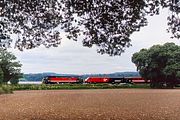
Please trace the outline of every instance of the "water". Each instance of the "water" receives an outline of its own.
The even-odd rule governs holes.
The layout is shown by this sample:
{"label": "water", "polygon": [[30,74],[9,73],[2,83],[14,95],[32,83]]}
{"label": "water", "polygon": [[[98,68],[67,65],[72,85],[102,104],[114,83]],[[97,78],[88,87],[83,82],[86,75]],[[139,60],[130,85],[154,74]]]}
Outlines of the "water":
{"label": "water", "polygon": [[42,81],[19,81],[19,84],[42,84]]}

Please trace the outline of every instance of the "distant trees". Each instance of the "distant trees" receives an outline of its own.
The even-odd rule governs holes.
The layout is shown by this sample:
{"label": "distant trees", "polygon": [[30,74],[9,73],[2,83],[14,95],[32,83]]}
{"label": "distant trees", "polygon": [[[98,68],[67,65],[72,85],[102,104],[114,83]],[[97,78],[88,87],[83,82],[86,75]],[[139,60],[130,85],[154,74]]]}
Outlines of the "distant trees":
{"label": "distant trees", "polygon": [[167,85],[165,86],[172,88],[180,77],[180,46],[176,45],[173,43],[167,43],[163,45],[155,45],[148,49],[142,49],[138,52],[133,54],[132,58],[132,62],[137,66],[137,70],[138,70],[141,76],[147,80],[151,80],[151,87],[163,87],[163,85]]}
{"label": "distant trees", "polygon": [[12,84],[16,84],[18,83],[18,79],[21,77],[22,77],[21,69],[22,63],[21,65],[19,61],[16,61],[17,58],[12,53],[7,51],[8,50],[2,49],[0,49],[0,83],[7,83],[9,80]]}
{"label": "distant trees", "polygon": [[[102,54],[119,55],[124,52],[127,47],[131,46],[131,41],[130,36],[135,32],[140,30],[140,29],[148,24],[147,17],[149,15],[154,16],[152,15],[159,14],[160,8],[167,8],[172,12],[167,17],[169,29],[168,27],[168,31],[172,33],[172,36],[176,38],[180,38],[180,22],[179,18],[180,8],[180,2],[177,0],[2,0],[0,3],[0,39],[1,47],[5,47],[9,46],[12,41],[10,38],[10,34],[14,33],[18,35],[18,39],[15,41],[15,45],[19,50],[35,48],[36,47],[42,45],[49,47],[53,46],[56,47],[61,43],[61,31],[67,33],[67,38],[75,40],[78,40],[79,38],[83,38],[83,46],[91,47],[94,45],[98,46],[98,52]],[[7,45],[3,44],[7,42]]]}

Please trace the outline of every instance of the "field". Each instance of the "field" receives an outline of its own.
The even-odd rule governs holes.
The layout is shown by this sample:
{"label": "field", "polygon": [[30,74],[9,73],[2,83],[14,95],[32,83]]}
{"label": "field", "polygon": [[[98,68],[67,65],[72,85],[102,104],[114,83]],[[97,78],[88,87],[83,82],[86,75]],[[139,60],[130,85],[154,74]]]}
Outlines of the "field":
{"label": "field", "polygon": [[0,95],[0,119],[3,120],[78,120],[76,119],[83,120],[176,120],[180,119],[180,89],[167,89],[169,90],[161,89],[95,89],[93,90],[42,90],[20,91],[14,91],[14,94],[6,94]]}

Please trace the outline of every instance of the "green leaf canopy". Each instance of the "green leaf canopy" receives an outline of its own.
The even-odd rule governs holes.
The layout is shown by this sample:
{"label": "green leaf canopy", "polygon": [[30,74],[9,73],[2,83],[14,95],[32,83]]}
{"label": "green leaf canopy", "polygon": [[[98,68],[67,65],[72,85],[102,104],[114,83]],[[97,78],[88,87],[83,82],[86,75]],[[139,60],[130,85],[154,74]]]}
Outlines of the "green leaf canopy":
{"label": "green leaf canopy", "polygon": [[21,68],[22,64],[19,63],[21,62],[15,60],[17,59],[15,55],[10,52],[8,52],[8,51],[4,49],[0,49],[0,77],[1,83],[7,83],[9,81],[13,82],[17,80],[21,77],[22,77]]}
{"label": "green leaf canopy", "polygon": [[143,49],[138,52],[133,54],[132,58],[132,62],[137,66],[137,70],[139,71],[141,76],[145,78],[147,80],[151,80],[151,83],[162,83],[175,84],[180,78],[180,46],[176,45],[173,43],[167,43],[163,45],[155,45],[148,49]]}

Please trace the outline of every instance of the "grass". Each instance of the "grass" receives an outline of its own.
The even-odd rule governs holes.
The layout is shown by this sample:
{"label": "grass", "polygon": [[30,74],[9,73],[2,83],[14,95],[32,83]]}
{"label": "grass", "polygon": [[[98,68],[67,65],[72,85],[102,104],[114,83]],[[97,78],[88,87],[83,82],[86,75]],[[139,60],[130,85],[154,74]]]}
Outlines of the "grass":
{"label": "grass", "polygon": [[133,85],[129,84],[120,85],[116,84],[57,84],[45,85],[47,84],[35,85],[26,84],[22,85],[10,85],[13,90],[52,90],[67,89],[113,89],[128,88],[150,88],[149,85],[145,84],[138,85],[136,84]]}
{"label": "grass", "polygon": [[[38,85],[30,84],[19,84],[17,85],[0,85],[0,94],[11,93],[15,90],[63,90],[67,89],[65,90],[78,89],[123,89],[128,88],[126,89],[137,88],[150,89],[150,88],[149,84],[39,84],[41,85],[37,84]],[[180,87],[176,87],[176,88],[180,88]]]}

